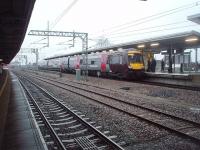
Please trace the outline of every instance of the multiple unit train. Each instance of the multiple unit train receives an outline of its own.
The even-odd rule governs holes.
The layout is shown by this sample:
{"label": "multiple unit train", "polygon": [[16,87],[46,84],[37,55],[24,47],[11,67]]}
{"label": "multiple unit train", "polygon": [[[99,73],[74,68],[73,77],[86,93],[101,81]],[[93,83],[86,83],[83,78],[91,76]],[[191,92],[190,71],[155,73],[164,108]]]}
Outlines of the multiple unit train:
{"label": "multiple unit train", "polygon": [[108,52],[100,52],[88,54],[87,61],[87,66],[86,64],[86,60],[85,55],[63,56],[49,58],[44,60],[43,63],[39,63],[39,68],[42,69],[56,70],[58,71],[75,73],[76,69],[80,69],[82,71],[87,70],[88,74],[91,75],[104,76],[108,77],[112,77],[114,76],[119,78],[134,79],[140,79],[144,77],[144,69],[145,71],[143,56],[141,51],[133,49],[129,50],[118,51]]}

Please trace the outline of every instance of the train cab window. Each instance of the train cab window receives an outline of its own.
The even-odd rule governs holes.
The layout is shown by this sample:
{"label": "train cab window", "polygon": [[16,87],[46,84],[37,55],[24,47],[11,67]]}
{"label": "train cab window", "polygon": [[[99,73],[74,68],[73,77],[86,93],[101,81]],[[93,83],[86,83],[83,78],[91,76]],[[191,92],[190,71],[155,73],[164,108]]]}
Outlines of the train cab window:
{"label": "train cab window", "polygon": [[143,62],[143,58],[141,54],[135,54],[133,55],[129,55],[128,57],[128,61],[131,63],[142,63]]}

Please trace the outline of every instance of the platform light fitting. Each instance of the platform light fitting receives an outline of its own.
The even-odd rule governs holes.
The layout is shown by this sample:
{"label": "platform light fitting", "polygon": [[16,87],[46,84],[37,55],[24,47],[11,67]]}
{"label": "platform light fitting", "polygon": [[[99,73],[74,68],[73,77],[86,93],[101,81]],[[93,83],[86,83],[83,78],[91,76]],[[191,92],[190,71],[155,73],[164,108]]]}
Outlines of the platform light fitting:
{"label": "platform light fitting", "polygon": [[191,37],[186,39],[185,38],[185,42],[193,42],[198,40],[198,38],[196,37]]}
{"label": "platform light fitting", "polygon": [[154,47],[159,46],[159,43],[153,43],[149,46]]}
{"label": "platform light fitting", "polygon": [[139,48],[144,48],[146,46],[143,44],[136,46]]}

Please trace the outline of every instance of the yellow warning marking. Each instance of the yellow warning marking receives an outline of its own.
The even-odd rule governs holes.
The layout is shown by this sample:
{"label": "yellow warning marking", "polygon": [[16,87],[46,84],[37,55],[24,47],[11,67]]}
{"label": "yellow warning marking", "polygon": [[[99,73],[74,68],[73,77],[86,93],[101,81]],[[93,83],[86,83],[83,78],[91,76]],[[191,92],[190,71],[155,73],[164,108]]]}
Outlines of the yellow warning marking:
{"label": "yellow warning marking", "polygon": [[4,83],[3,84],[2,88],[0,90],[0,98],[4,90],[7,83],[8,78],[8,74],[6,70],[6,78]]}

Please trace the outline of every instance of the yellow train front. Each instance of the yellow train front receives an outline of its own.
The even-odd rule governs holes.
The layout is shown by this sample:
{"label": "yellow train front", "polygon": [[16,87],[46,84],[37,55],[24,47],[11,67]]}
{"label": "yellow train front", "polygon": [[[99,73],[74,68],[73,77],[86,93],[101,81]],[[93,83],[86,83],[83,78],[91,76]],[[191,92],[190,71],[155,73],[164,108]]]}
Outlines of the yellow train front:
{"label": "yellow train front", "polygon": [[128,77],[132,79],[143,79],[144,77],[145,67],[143,57],[142,52],[137,50],[131,50],[133,51],[128,51],[128,67],[129,71],[128,72]]}
{"label": "yellow train front", "polygon": [[144,75],[144,70],[145,70],[142,52],[137,50],[131,50],[125,51],[126,50],[119,52],[115,52],[109,55],[108,58],[110,70],[110,74],[111,76],[115,76],[119,78],[134,79],[143,79]]}

